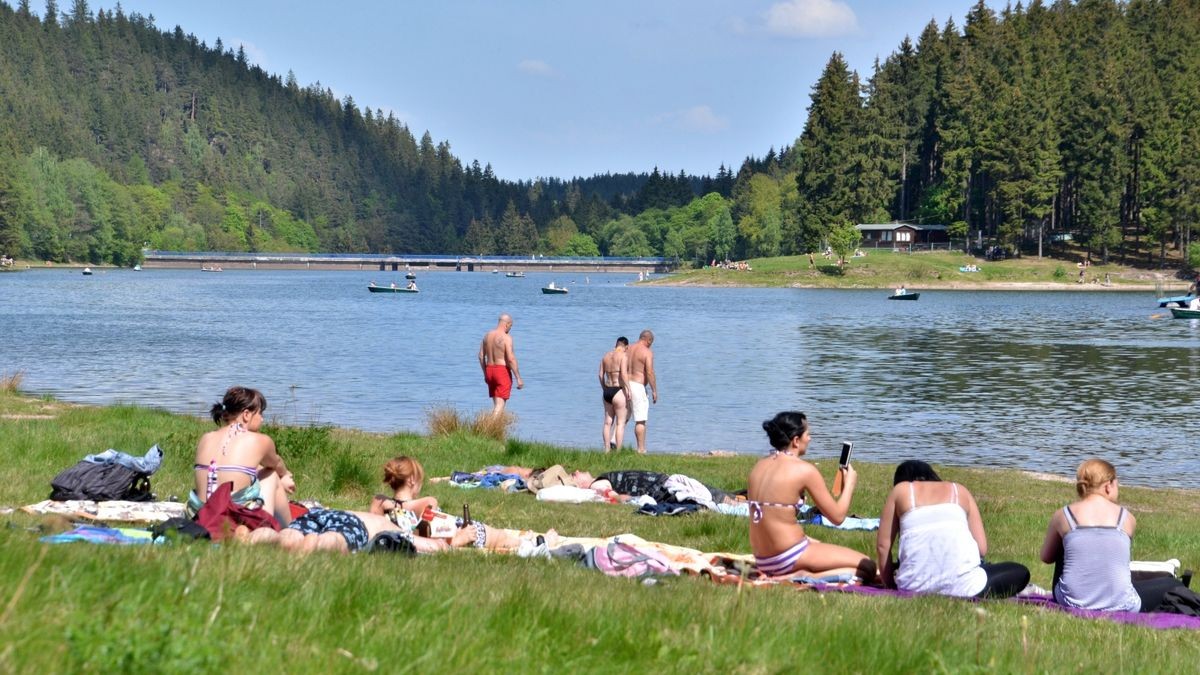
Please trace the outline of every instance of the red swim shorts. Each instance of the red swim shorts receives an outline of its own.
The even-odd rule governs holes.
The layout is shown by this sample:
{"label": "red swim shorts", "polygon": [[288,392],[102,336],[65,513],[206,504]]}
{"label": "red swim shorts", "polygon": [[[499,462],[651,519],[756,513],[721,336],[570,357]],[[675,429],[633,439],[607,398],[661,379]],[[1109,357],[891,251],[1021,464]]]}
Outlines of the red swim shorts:
{"label": "red swim shorts", "polygon": [[489,397],[494,398],[500,398],[507,401],[510,397],[512,388],[512,381],[510,371],[506,365],[488,365],[485,369],[485,381],[488,385]]}

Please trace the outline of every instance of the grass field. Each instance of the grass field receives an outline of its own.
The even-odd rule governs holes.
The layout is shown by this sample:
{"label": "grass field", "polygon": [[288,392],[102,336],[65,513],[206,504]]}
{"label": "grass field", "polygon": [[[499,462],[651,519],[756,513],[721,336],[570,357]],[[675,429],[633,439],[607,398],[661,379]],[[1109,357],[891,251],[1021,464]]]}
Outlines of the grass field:
{"label": "grass field", "polygon": [[[1029,256],[998,261],[987,261],[959,252],[929,252],[907,253],[868,249],[865,257],[848,259],[845,268],[839,268],[835,261],[816,256],[815,267],[810,268],[807,256],[789,256],[749,260],[751,271],[742,271],[711,268],[684,271],[649,282],[668,285],[712,285],[812,287],[823,288],[892,288],[903,285],[913,289],[930,288],[989,288],[1024,287],[1071,290],[1085,289],[1140,290],[1153,289],[1159,278],[1167,289],[1186,290],[1187,281],[1177,277],[1177,269],[1149,270],[1113,264],[1104,265],[1094,264],[1086,269],[1084,285],[1078,283],[1079,269],[1075,262],[1045,257],[1040,259]],[[979,272],[961,272],[959,267],[978,265]],[[1107,275],[1109,286],[1103,285]]]}
{"label": "grass field", "polygon": [[[1200,653],[1200,635],[1187,631],[1153,631],[1002,602],[975,603],[932,597],[910,600],[801,592],[788,588],[735,588],[695,578],[670,578],[650,587],[564,563],[462,551],[413,559],[390,556],[290,555],[277,550],[203,543],[137,547],[39,544],[37,535],[63,523],[17,513],[0,517],[0,672],[445,672],[513,670],[539,672],[1080,672],[1193,672]],[[397,453],[418,456],[432,476],[499,463],[545,466],[556,463],[593,471],[633,467],[686,473],[722,488],[741,488],[755,457],[601,455],[518,441],[500,442],[458,432],[444,436],[372,435],[336,428],[268,428],[295,472],[300,494],[335,507],[362,508],[379,485],[382,462]],[[139,454],[156,442],[166,450],[164,466],[152,481],[159,496],[187,494],[194,442],[212,423],[139,407],[81,408],[0,388],[0,434],[7,459],[0,467],[0,504],[17,506],[46,498],[53,475],[88,454],[112,447]],[[537,503],[532,497],[430,484],[425,488],[450,511],[469,501],[473,516],[494,526],[555,530],[566,535],[610,535],[628,532],[650,539],[712,551],[748,552],[745,519],[705,513],[676,518],[637,517],[630,507],[600,504],[574,506]],[[1049,588],[1051,570],[1035,559],[1049,515],[1072,497],[1072,485],[1013,472],[944,467],[944,476],[968,485],[980,503],[994,560],[1014,559],[1031,567],[1034,583]],[[1188,567],[1200,566],[1200,502],[1195,491],[1126,488],[1121,497],[1139,518],[1135,559],[1179,558]],[[861,463],[854,513],[879,514],[894,467]],[[873,534],[811,528],[814,537],[873,552]]]}

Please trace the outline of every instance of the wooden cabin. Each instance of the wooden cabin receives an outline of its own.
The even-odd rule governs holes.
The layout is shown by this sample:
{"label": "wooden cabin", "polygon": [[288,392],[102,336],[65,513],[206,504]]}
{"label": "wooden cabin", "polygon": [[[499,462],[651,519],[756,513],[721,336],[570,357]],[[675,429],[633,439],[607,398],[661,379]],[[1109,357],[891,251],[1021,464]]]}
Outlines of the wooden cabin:
{"label": "wooden cabin", "polygon": [[933,224],[887,223],[883,224],[859,224],[855,226],[862,234],[862,247],[906,249],[911,247],[920,248],[928,248],[933,244],[948,244],[949,238],[946,226]]}

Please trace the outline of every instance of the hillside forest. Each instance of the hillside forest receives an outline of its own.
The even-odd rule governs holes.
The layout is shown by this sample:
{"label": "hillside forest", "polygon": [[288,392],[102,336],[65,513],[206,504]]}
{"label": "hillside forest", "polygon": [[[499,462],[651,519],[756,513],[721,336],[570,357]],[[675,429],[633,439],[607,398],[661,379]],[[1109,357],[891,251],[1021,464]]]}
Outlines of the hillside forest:
{"label": "hillside forest", "polygon": [[218,40],[210,46],[178,27],[161,30],[150,16],[47,0],[39,13],[23,0],[0,6],[0,254],[28,259],[133,265],[145,248],[179,250],[668,256],[694,262],[803,253],[834,244],[842,250],[859,242],[853,224],[901,221],[947,225],[958,242],[982,238],[1017,252],[1038,252],[1065,234],[1097,256],[1140,257],[1143,263],[1161,265],[1171,251],[1187,250],[1200,201],[1200,0],[1092,0],[1019,3],[995,13],[980,1],[967,12],[963,24],[931,22],[863,76],[835,52],[812,88],[807,116],[796,110],[798,138],[711,175],[695,176],[654,168],[650,172],[514,181],[498,179],[489,165],[457,159],[449,142],[414,132],[390,114],[335,97],[330,88],[266,72]]}

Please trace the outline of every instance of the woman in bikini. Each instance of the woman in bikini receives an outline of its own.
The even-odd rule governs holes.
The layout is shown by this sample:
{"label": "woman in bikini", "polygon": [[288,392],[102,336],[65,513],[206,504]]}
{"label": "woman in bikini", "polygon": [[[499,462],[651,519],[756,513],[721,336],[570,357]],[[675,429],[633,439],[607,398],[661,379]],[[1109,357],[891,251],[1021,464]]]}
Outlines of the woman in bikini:
{"label": "woman in bikini", "polygon": [[[929,464],[918,460],[908,460],[899,465],[894,475],[894,487],[884,505],[876,544],[882,581],[888,587],[921,593],[932,593],[958,597],[1008,597],[1019,593],[1029,583],[1030,573],[1025,566],[1015,562],[983,563],[982,559],[989,549],[979,510],[972,495],[964,486],[942,480]],[[899,564],[893,561],[892,550],[897,537],[899,541]]]}
{"label": "woman in bikini", "polygon": [[624,430],[628,419],[628,403],[623,375],[626,369],[625,355],[629,340],[622,336],[617,339],[613,350],[605,354],[600,364],[598,375],[602,391],[602,397],[605,416],[602,430],[605,452],[623,447]]}
{"label": "woman in bikini", "polygon": [[213,405],[210,411],[213,419],[221,428],[204,434],[198,442],[194,464],[195,488],[188,497],[187,512],[192,518],[222,483],[233,482],[232,501],[244,505],[258,502],[284,526],[291,522],[289,496],[296,489],[293,477],[278,454],[271,438],[259,432],[266,407],[265,397],[258,390],[235,386],[226,392],[221,402]]}
{"label": "woman in bikini", "polygon": [[810,495],[824,518],[839,525],[847,516],[858,476],[852,467],[839,468],[844,472],[844,491],[836,500],[830,493],[816,467],[802,459],[810,442],[809,426],[804,414],[799,412],[782,412],[762,424],[774,450],[755,465],[748,478],[748,501],[750,512],[750,541],[758,569],[769,576],[803,574],[813,576],[852,574],[871,584],[876,580],[876,565],[870,558],[849,548],[820,542],[807,536],[796,519],[806,494]]}

